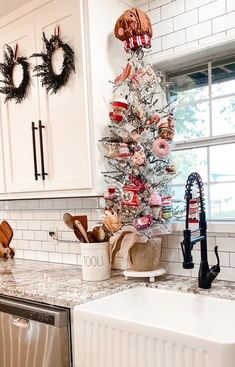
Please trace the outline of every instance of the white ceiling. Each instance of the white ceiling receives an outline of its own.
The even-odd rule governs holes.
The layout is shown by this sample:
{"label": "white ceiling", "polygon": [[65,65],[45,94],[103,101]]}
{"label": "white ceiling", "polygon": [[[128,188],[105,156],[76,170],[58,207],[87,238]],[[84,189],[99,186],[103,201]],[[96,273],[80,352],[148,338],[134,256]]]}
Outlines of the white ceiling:
{"label": "white ceiling", "polygon": [[32,0],[0,0],[0,18],[4,16],[18,8],[22,6],[31,1]]}

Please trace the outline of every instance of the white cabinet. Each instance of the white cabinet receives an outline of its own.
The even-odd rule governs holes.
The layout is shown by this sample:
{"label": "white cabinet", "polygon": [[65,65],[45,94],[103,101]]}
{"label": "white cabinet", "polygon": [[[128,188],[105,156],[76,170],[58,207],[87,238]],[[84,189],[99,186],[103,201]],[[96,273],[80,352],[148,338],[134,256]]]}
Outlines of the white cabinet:
{"label": "white cabinet", "polygon": [[[13,102],[4,103],[4,97],[1,98],[2,134],[3,132],[3,147],[5,162],[6,190],[9,192],[19,192],[40,190],[43,186],[42,181],[34,181],[34,168],[32,144],[32,135],[31,122],[37,120],[38,114],[37,80],[33,80],[30,84],[28,92],[28,96],[20,105]],[[3,52],[5,49],[4,45],[8,44],[14,48],[15,44],[18,43],[20,55],[27,55],[35,51],[34,32],[34,25],[28,16],[1,30],[0,35],[1,44],[0,55],[1,61],[3,58]]]}
{"label": "white cabinet", "polygon": [[[72,47],[75,53],[75,73],[71,74],[69,82],[55,94],[47,94],[39,79],[33,76],[32,70],[35,63],[40,63],[41,59],[30,58],[31,72],[30,88],[26,99],[21,104],[15,104],[13,100],[4,104],[4,96],[0,96],[1,100],[1,107],[3,142],[3,148],[5,167],[5,186],[6,194],[1,194],[1,198],[20,198],[99,195],[103,192],[101,175],[103,155],[100,151],[98,141],[104,133],[104,128],[108,122],[108,104],[111,97],[111,86],[109,82],[120,71],[123,60],[126,56],[121,44],[113,35],[113,28],[116,19],[126,7],[120,0],[106,0],[35,0],[5,20],[5,27],[0,19],[0,60],[3,59],[4,43],[14,46],[18,42],[20,55],[29,56],[36,52],[41,52],[44,47],[41,34],[45,32],[47,38],[51,37],[55,27],[59,26],[61,39]],[[39,175],[35,180],[35,169],[33,149],[33,137],[32,122],[35,123],[36,164]],[[42,173],[42,161],[47,174],[43,180]],[[42,125],[42,143],[39,138],[40,135],[39,120]],[[4,192],[4,182],[0,181],[0,193]],[[113,42],[117,43],[118,54],[114,52]],[[44,154],[42,158],[42,145]],[[108,19],[103,19],[104,14]]]}
{"label": "white cabinet", "polygon": [[44,182],[46,190],[80,189],[92,189],[91,150],[89,133],[90,131],[88,113],[86,70],[85,47],[85,42],[82,23],[77,20],[82,18],[80,12],[79,1],[72,1],[56,0],[56,8],[53,2],[44,7],[37,12],[37,16],[35,20],[36,49],[40,51],[43,47],[42,40],[42,32],[45,32],[47,39],[54,33],[54,29],[58,24],[60,31],[61,39],[72,47],[75,53],[75,73],[71,74],[68,84],[55,94],[46,94],[44,89],[39,82],[39,93],[40,119],[45,127],[44,131],[45,151],[45,170],[49,173]]}
{"label": "white cabinet", "polygon": [[[28,16],[3,29],[0,34],[1,46],[1,54],[6,43],[14,47],[14,43],[18,43],[20,54],[29,56],[36,52],[40,52],[43,48],[42,35],[43,31],[49,39],[54,32],[54,28],[59,24],[62,41],[69,43],[75,52],[75,63],[76,73],[72,74],[67,85],[53,95],[47,94],[45,90],[41,85],[40,80],[35,77],[31,78],[30,89],[26,99],[20,104],[16,104],[12,101],[2,104],[3,140],[9,144],[4,144],[4,152],[6,164],[6,191],[11,192],[20,192],[49,190],[92,189],[91,152],[89,134],[88,112],[86,82],[86,72],[84,55],[85,49],[83,33],[83,26],[76,20],[80,19],[79,6],[74,6],[75,1],[56,0],[42,7]],[[31,121],[35,121],[36,158],[37,167],[40,174],[36,180],[34,174],[34,162]],[[43,126],[42,133],[42,140],[44,155],[41,160],[42,151],[39,139],[40,131],[39,120]],[[30,65],[42,61],[31,58]],[[42,162],[44,163],[46,175],[44,180]]]}

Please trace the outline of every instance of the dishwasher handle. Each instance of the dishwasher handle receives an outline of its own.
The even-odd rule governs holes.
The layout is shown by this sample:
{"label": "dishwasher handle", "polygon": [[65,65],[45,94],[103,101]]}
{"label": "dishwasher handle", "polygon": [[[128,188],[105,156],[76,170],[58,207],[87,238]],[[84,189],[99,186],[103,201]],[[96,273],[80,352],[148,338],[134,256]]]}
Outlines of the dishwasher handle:
{"label": "dishwasher handle", "polygon": [[12,316],[11,320],[11,324],[22,329],[28,329],[30,325],[30,321],[27,319],[19,317],[14,317]]}

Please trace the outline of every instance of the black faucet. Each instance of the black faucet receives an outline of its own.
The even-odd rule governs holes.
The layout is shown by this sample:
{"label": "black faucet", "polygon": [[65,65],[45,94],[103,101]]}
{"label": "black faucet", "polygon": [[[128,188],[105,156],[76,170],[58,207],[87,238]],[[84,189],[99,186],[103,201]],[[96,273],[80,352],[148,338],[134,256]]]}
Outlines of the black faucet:
{"label": "black faucet", "polygon": [[[183,262],[183,268],[188,269],[194,268],[193,258],[191,253],[194,245],[198,242],[200,242],[201,259],[198,277],[198,282],[199,288],[207,289],[211,288],[211,284],[212,282],[220,272],[220,263],[218,253],[218,248],[219,247],[215,246],[214,250],[217,260],[217,264],[209,268],[207,256],[207,226],[205,209],[205,205],[204,190],[202,180],[198,173],[194,172],[189,175],[186,184],[185,198],[186,200],[186,216],[185,229],[183,232],[184,239],[181,243],[182,252],[184,261]],[[190,201],[192,198],[192,189],[195,182],[199,192],[199,228],[193,231],[189,229],[189,213]],[[200,235],[193,237],[192,233],[200,231]]]}

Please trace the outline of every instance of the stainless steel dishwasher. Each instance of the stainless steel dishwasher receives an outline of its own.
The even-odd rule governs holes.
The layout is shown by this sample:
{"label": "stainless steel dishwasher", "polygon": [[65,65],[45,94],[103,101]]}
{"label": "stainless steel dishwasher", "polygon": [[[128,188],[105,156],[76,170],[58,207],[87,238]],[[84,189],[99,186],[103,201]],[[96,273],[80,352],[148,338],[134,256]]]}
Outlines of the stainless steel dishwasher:
{"label": "stainless steel dishwasher", "polygon": [[53,307],[5,297],[0,297],[0,367],[68,367],[72,366],[71,355],[70,331],[69,320],[69,310],[57,307]]}

